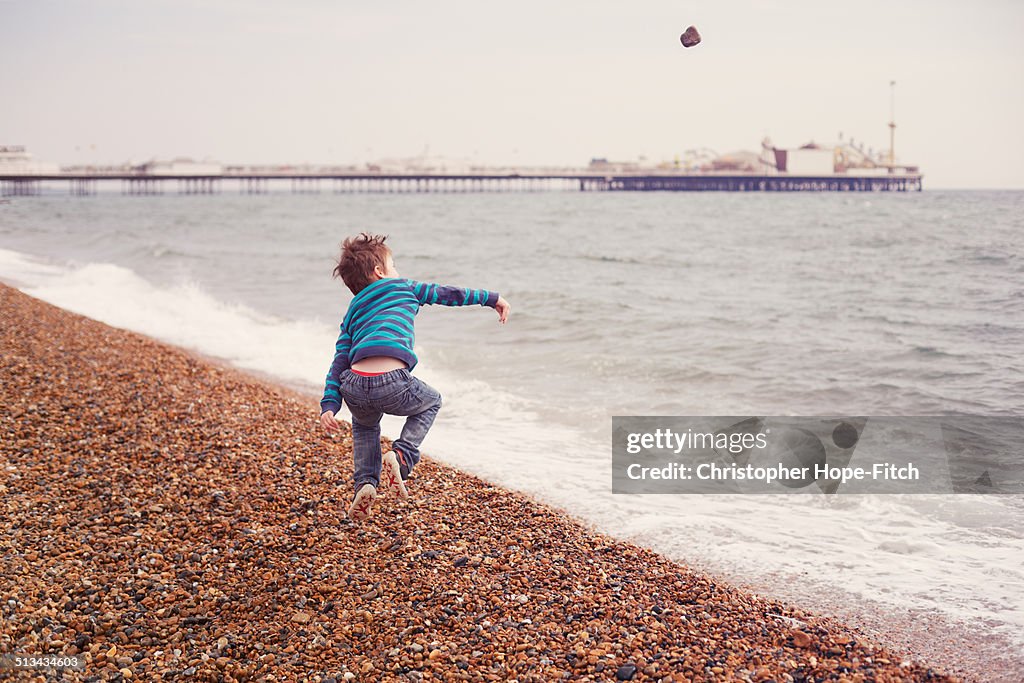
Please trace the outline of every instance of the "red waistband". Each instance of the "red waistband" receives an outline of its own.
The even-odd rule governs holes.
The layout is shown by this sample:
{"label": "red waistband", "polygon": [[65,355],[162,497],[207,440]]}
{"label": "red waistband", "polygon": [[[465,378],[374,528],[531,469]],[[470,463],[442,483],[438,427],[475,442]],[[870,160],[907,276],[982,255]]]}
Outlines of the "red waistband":
{"label": "red waistband", "polygon": [[353,368],[350,368],[351,371],[356,374],[367,377],[377,376],[379,375],[386,374],[392,371],[376,372],[370,373],[357,370]]}

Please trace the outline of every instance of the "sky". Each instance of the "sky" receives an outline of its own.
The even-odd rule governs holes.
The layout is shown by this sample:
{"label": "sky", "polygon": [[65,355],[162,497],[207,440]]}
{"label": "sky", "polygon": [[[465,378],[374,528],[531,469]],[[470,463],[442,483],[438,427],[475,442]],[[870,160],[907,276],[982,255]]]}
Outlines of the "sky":
{"label": "sky", "polygon": [[[763,137],[781,148],[853,138],[876,150],[889,149],[890,82],[895,80],[896,162],[920,165],[927,188],[1024,188],[1024,3],[1017,0],[828,2],[799,0],[543,0],[491,1],[209,0],[0,0],[0,145],[25,145],[37,160],[62,164],[139,162],[180,157],[235,163],[360,164],[386,158],[438,157],[490,164],[585,166],[593,157],[657,163],[685,157],[687,150],[759,150]],[[678,35],[695,24],[704,40],[691,49],[682,48]]]}

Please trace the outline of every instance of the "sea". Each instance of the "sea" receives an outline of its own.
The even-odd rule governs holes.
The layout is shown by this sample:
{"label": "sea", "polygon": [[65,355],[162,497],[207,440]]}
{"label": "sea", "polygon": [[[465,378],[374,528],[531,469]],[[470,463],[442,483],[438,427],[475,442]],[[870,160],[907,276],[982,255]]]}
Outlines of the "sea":
{"label": "sea", "polygon": [[[429,456],[564,510],[590,528],[639,544],[753,591],[844,620],[877,639],[978,680],[1022,680],[1024,669],[1024,496],[949,494],[751,495],[612,494],[612,416],[1024,416],[1024,191],[930,191],[915,193],[647,193],[550,191],[469,193],[292,194],[283,188],[262,194],[124,196],[110,191],[80,198],[55,189],[0,203],[0,279],[58,306],[256,371],[308,394],[314,417],[342,317],[352,296],[332,272],[343,238],[364,231],[387,234],[399,274],[416,280],[498,291],[513,307],[506,326],[490,308],[425,306],[417,318],[415,374],[442,393],[445,403],[422,449]],[[385,418],[384,432],[397,437],[400,418]]]}

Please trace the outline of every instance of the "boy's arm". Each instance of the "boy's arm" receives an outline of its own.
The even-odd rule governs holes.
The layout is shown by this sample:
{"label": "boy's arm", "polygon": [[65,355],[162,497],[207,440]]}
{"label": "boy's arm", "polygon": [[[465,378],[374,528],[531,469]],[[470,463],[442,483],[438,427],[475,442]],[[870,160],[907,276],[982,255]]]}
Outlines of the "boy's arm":
{"label": "boy's arm", "polygon": [[351,346],[351,338],[342,323],[336,346],[336,352],[325,381],[325,388],[321,404],[322,413],[329,411],[335,414],[340,410],[342,401],[339,378],[342,371],[350,367],[350,358],[349,353]]}
{"label": "boy's arm", "polygon": [[498,293],[480,289],[467,289],[451,286],[440,285],[408,280],[420,305],[431,305],[436,304],[450,306],[480,305],[494,308],[500,298]]}

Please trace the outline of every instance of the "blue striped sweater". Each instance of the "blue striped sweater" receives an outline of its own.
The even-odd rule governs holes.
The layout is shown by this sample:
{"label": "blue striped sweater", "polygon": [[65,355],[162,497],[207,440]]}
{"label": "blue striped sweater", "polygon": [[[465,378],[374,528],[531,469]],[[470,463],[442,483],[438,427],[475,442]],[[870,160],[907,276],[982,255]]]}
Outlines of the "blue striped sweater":
{"label": "blue striped sweater", "polygon": [[413,349],[415,336],[414,319],[421,306],[436,304],[451,306],[477,305],[495,307],[499,297],[498,293],[477,289],[467,289],[419,282],[404,278],[382,278],[368,285],[353,298],[342,322],[333,361],[326,378],[325,389],[321,404],[322,411],[339,412],[342,402],[339,379],[342,372],[361,359],[373,356],[385,356],[401,359],[411,371],[418,361]]}

